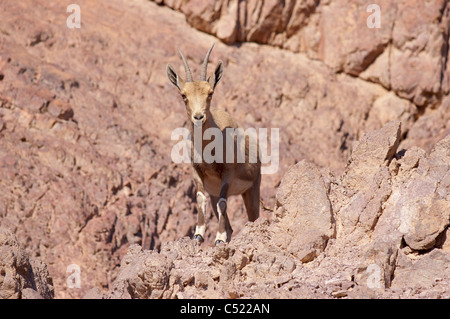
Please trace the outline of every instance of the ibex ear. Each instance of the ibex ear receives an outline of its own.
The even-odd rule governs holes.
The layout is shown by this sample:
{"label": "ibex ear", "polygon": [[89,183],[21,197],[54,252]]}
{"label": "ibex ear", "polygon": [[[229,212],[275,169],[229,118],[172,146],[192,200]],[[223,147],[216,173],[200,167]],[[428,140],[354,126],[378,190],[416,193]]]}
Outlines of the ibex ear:
{"label": "ibex ear", "polygon": [[223,63],[222,61],[219,61],[218,64],[215,69],[213,74],[209,77],[208,81],[211,86],[212,86],[214,90],[216,86],[219,83],[222,78],[224,70]]}
{"label": "ibex ear", "polygon": [[167,66],[166,73],[167,71],[167,76],[170,82],[179,89],[180,91],[185,82],[176,72],[173,67],[169,64]]}

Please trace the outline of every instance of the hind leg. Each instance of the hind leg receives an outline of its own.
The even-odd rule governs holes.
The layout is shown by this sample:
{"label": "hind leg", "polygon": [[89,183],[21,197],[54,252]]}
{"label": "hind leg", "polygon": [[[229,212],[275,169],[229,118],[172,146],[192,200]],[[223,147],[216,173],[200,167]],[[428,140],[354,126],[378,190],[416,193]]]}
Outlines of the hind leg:
{"label": "hind leg", "polygon": [[220,197],[217,197],[210,195],[211,205],[211,207],[214,213],[217,218],[218,220],[219,218],[219,217],[217,209],[217,205],[219,198]]}
{"label": "hind leg", "polygon": [[242,195],[246,209],[248,217],[248,220],[253,222],[254,221],[259,217],[260,209],[260,189],[261,175],[259,175],[253,186],[243,193]]}

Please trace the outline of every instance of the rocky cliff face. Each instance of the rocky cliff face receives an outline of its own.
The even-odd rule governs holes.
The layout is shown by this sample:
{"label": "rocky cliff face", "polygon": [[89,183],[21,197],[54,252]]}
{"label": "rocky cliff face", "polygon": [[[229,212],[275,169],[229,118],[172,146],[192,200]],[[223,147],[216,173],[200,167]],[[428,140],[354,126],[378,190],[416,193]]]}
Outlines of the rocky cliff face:
{"label": "rocky cliff face", "polygon": [[398,153],[397,148],[400,141],[400,122],[391,122],[382,128],[364,135],[357,145],[344,174],[337,178],[325,178],[313,164],[302,161],[290,168],[283,178],[276,195],[277,201],[273,220],[262,218],[254,223],[247,223],[241,232],[227,245],[203,249],[187,237],[163,244],[161,252],[145,251],[138,245],[131,246],[121,264],[118,276],[108,294],[94,294],[90,296],[109,298],[325,298],[333,297],[368,298],[450,298],[450,244],[448,237],[450,218],[449,202],[450,178],[450,135],[438,143],[428,157],[422,149],[417,148]]}
{"label": "rocky cliff face", "polygon": [[[367,28],[367,3],[340,1],[160,1],[86,0],[80,3],[81,28],[67,28],[67,5],[58,1],[1,1],[0,5],[0,225],[7,237],[0,246],[6,256],[25,256],[0,267],[0,293],[6,297],[164,297],[339,297],[350,296],[449,297],[449,155],[450,113],[448,52],[449,12],[448,1],[422,2],[380,1],[381,28]],[[183,104],[164,74],[167,62],[183,70],[176,48],[180,46],[198,78],[201,61],[212,42],[217,42],[210,62],[225,61],[225,75],[214,96],[213,104],[230,112],[244,128],[253,127],[280,128],[280,166],[276,174],[262,176],[262,199],[273,211],[261,211],[261,220],[248,224],[240,197],[230,200],[229,209],[235,236],[227,246],[211,248],[217,222],[209,211],[207,238],[200,248],[185,237],[191,235],[196,220],[195,191],[187,165],[171,162],[171,130],[187,124]],[[69,264],[80,266],[80,288],[67,286]]]}

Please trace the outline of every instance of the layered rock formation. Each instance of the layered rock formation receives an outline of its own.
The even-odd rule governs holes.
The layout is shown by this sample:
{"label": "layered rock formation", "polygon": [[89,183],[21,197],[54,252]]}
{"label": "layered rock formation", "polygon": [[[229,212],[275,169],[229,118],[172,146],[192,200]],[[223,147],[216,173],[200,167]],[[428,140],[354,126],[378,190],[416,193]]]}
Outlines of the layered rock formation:
{"label": "layered rock formation", "polygon": [[[171,1],[119,0],[80,2],[81,29],[67,27],[67,5],[58,1],[2,1],[0,5],[0,226],[15,235],[18,243],[1,245],[5,251],[23,250],[26,256],[5,266],[11,274],[4,296],[18,298],[30,295],[56,298],[92,296],[127,297],[187,297],[200,296],[237,297],[273,296],[306,297],[364,294],[433,297],[447,294],[448,222],[448,141],[450,114],[448,51],[448,2],[381,1],[381,29],[366,28],[367,8],[364,2],[326,1]],[[184,73],[176,48],[182,48],[197,79],[202,59],[212,42],[217,42],[210,63],[224,60],[225,74],[213,97],[213,104],[230,112],[245,127],[280,128],[280,165],[276,174],[263,176],[261,193],[264,203],[275,211],[261,211],[261,221],[248,225],[241,198],[229,199],[229,209],[235,236],[228,247],[211,248],[218,223],[209,210],[206,242],[199,248],[183,237],[191,235],[196,222],[195,191],[187,165],[171,162],[171,131],[186,124],[184,105],[164,74],[168,62]],[[79,265],[81,284],[79,288],[67,287],[68,265]],[[200,272],[183,274],[184,264],[197,265]],[[36,258],[46,264],[52,285],[41,266],[34,266]],[[365,289],[368,279],[372,286],[391,287],[387,290]],[[153,271],[163,264],[159,276]]]}
{"label": "layered rock formation", "polygon": [[160,252],[144,251],[137,245],[132,246],[123,260],[117,278],[108,294],[90,295],[105,298],[324,298],[332,297],[368,298],[450,298],[450,242],[448,238],[450,203],[450,135],[438,143],[428,157],[420,148],[397,152],[400,139],[400,122],[390,122],[383,128],[364,135],[357,145],[344,174],[338,178],[326,179],[314,165],[304,161],[292,166],[283,178],[277,193],[276,213],[272,221],[262,218],[254,223],[247,223],[242,231],[227,245],[202,250],[192,239],[184,238],[164,244]]}
{"label": "layered rock formation", "polygon": [[[254,42],[271,45],[292,51],[305,53],[309,58],[322,61],[336,72],[344,72],[378,83],[420,106],[435,103],[441,95],[449,93],[448,74],[449,9],[447,0],[429,2],[417,1],[393,1],[385,0],[376,2],[377,9],[374,9],[370,2],[337,0],[331,1],[299,0],[277,1],[241,1],[237,0],[225,1],[153,0],[183,13],[188,23],[196,29],[215,35],[224,42],[229,44],[245,42]],[[379,19],[379,27],[374,26],[373,19]]]}

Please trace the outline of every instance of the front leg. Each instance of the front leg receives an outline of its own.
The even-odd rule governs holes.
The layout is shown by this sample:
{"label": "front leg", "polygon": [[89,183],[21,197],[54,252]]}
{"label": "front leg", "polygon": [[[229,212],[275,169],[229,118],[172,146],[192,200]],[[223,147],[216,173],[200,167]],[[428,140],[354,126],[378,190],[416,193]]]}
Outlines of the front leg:
{"label": "front leg", "polygon": [[206,196],[202,192],[198,191],[197,194],[198,216],[197,224],[196,227],[193,239],[203,243],[205,234],[206,228],[205,216],[207,200]]}
{"label": "front leg", "polygon": [[216,206],[217,214],[219,218],[219,227],[218,231],[216,235],[216,239],[215,244],[218,245],[221,243],[225,243],[231,239],[231,235],[233,231],[226,212],[227,208],[227,202],[228,182],[223,182],[221,189],[220,194],[219,200],[212,204]]}
{"label": "front leg", "polygon": [[197,191],[196,197],[198,209],[198,216],[197,223],[193,239],[197,240],[200,243],[204,241],[206,228],[205,215],[206,213],[207,199],[205,195],[203,180],[195,169],[193,169],[194,184],[195,184]]}

